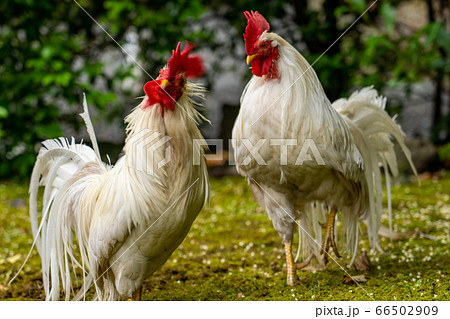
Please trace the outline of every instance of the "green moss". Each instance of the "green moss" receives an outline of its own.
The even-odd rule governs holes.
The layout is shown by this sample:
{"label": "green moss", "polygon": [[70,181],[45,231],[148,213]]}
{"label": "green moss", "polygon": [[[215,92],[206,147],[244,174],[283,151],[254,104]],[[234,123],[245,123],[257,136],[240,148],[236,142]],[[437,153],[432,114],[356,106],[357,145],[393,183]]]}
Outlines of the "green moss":
{"label": "green moss", "polygon": [[[368,300],[372,297],[377,300],[450,300],[450,289],[448,281],[449,269],[450,174],[446,173],[441,180],[425,180],[420,187],[415,183],[403,185],[395,185],[392,190],[395,232],[415,232],[409,238],[392,241],[381,239],[381,245],[386,252],[382,253],[369,252],[372,266],[366,275],[368,281],[359,286],[342,282],[344,273],[338,266],[330,264],[326,271],[299,271],[300,284],[292,288],[285,284],[284,252],[279,237],[265,213],[254,201],[246,182],[241,177],[230,177],[211,180],[212,192],[210,207],[201,212],[185,240],[165,265],[144,283],[143,300]],[[35,250],[23,271],[12,285],[8,286],[8,282],[21,265],[32,243],[32,237],[29,233],[28,207],[11,207],[12,202],[18,203],[17,198],[27,199],[27,185],[5,182],[0,184],[0,300],[30,300],[43,299],[39,257]],[[362,274],[352,269],[348,271],[352,275]],[[385,215],[382,222],[387,226],[387,219]],[[367,248],[366,240],[361,243]]]}

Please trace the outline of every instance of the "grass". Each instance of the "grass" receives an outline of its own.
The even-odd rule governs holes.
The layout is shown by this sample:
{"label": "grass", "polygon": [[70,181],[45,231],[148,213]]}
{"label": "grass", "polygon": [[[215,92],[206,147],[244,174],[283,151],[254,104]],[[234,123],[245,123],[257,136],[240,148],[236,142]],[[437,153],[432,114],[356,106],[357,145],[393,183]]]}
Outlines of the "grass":
{"label": "grass", "polygon": [[[369,252],[372,266],[366,275],[367,281],[360,286],[342,281],[344,272],[334,264],[329,264],[326,271],[298,271],[301,283],[293,288],[286,286],[284,252],[279,237],[265,213],[254,201],[246,183],[241,177],[230,177],[211,180],[212,192],[211,205],[200,213],[187,237],[165,265],[144,283],[142,300],[371,300],[372,296],[375,300],[450,300],[449,274],[450,184],[450,174],[445,172],[440,180],[424,180],[421,187],[417,183],[393,186],[394,230],[398,232],[416,232],[407,238],[392,241],[382,238],[381,243],[385,254]],[[35,250],[19,276],[11,285],[7,284],[20,267],[32,243],[27,206],[27,183],[0,182],[0,300],[44,300],[40,268],[40,258]],[[352,269],[348,272],[354,276],[363,272]],[[367,249],[367,241],[361,244]],[[383,223],[388,224],[384,217]]]}

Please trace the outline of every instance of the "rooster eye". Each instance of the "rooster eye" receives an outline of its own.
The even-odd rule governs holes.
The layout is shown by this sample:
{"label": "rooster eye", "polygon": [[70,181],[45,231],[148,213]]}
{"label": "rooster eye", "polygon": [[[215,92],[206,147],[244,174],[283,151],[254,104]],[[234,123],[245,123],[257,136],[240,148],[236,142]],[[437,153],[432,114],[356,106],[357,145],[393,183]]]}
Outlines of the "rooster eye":
{"label": "rooster eye", "polygon": [[267,42],[263,42],[262,45],[263,48],[266,48],[268,44]]}

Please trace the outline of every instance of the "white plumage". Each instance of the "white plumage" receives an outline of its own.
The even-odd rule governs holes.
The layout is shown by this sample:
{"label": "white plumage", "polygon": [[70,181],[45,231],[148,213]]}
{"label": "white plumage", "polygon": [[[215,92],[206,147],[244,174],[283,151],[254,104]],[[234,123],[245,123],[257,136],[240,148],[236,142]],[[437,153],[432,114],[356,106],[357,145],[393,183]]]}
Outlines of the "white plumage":
{"label": "white plumage", "polygon": [[[125,155],[119,159],[113,168],[101,162],[98,155],[88,146],[63,139],[44,141],[33,171],[30,187],[30,214],[33,233],[42,262],[43,277],[45,293],[48,300],[59,300],[61,287],[67,300],[75,292],[72,282],[76,275],[83,276],[84,285],[77,293],[75,299],[81,299],[92,284],[96,287],[95,298],[101,300],[115,300],[129,298],[141,287],[144,279],[160,268],[183,240],[204,204],[209,201],[209,186],[206,166],[203,159],[204,148],[193,145],[205,145],[203,138],[195,123],[204,118],[196,111],[193,97],[203,98],[204,88],[186,81],[182,95],[173,111],[166,111],[163,117],[159,103],[146,108],[148,96],[127,117],[127,138],[124,149]],[[43,209],[40,219],[37,209],[38,186],[44,186]],[[83,116],[96,149],[96,145],[86,106]],[[193,150],[202,159],[198,166],[193,163]],[[167,155],[171,159],[164,165],[157,166]]]}
{"label": "white plumage", "polygon": [[[389,173],[396,176],[398,172],[392,136],[396,139],[413,168],[409,151],[404,143],[405,136],[401,129],[385,111],[386,99],[378,95],[373,88],[365,88],[355,93],[348,99],[341,99],[331,104],[327,98],[316,74],[309,64],[297,50],[276,34],[267,32],[268,24],[260,14],[246,13],[249,24],[245,34],[248,58],[258,73],[265,63],[271,63],[265,75],[253,76],[241,96],[241,108],[233,129],[234,147],[238,172],[247,178],[256,200],[267,212],[287,249],[288,283],[293,285],[295,274],[289,274],[289,267],[293,267],[289,256],[295,227],[297,221],[300,231],[299,253],[305,258],[313,254],[323,263],[321,256],[322,230],[318,222],[326,220],[326,212],[332,208],[336,208],[341,218],[340,239],[340,248],[350,255],[350,265],[355,258],[358,246],[359,222],[367,224],[367,232],[372,247],[380,248],[377,235],[380,224],[382,211],[382,167],[385,173],[390,211],[390,184]],[[311,147],[308,151],[311,160],[305,160],[300,166],[297,160],[304,143],[312,140],[323,160],[322,164],[314,155]],[[254,145],[265,139],[258,152],[267,164],[261,166],[248,150],[248,140]],[[283,148],[287,155],[287,163],[283,163]]]}

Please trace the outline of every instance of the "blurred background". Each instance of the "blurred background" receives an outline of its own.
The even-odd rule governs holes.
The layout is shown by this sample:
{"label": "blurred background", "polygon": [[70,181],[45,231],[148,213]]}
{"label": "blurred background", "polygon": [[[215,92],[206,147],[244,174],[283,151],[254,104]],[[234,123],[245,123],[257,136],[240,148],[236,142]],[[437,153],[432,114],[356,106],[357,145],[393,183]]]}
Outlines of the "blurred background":
{"label": "blurred background", "polygon": [[[153,1],[127,0],[90,1],[52,0],[1,0],[0,9],[0,178],[28,178],[41,140],[62,136],[72,136],[88,139],[80,117],[82,92],[86,92],[101,151],[114,159],[120,152],[125,138],[123,118],[139,103],[135,98],[143,95],[143,84],[152,79],[134,63],[135,59],[151,76],[156,77],[178,42],[186,40],[197,44],[197,52],[203,56],[207,67],[206,77],[201,80],[208,88],[205,113],[213,125],[201,125],[205,138],[230,138],[232,126],[239,109],[239,98],[251,74],[245,62],[246,57],[242,35],[246,25],[244,10],[257,10],[267,18],[272,29],[292,44],[312,63],[372,4],[373,0],[222,1],[176,0]],[[331,101],[346,96],[359,87],[372,85],[388,97],[388,110],[391,115],[398,114],[399,120],[408,136],[416,166],[420,172],[437,171],[444,166],[450,166],[450,9],[448,0],[377,1],[359,21],[313,65]],[[125,54],[115,42],[82,10],[81,5],[130,55]],[[215,165],[225,164],[219,160]]]}

